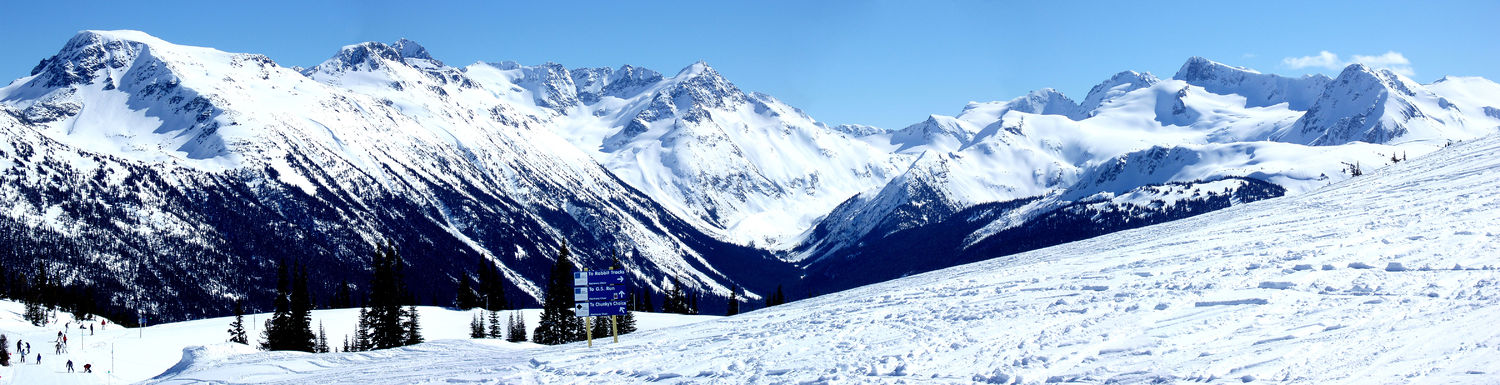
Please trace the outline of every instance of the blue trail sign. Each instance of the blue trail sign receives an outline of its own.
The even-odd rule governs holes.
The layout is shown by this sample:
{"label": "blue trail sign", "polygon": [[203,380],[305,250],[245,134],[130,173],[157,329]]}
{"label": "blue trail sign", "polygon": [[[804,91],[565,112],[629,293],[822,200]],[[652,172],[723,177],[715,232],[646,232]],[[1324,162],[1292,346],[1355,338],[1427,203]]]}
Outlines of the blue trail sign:
{"label": "blue trail sign", "polygon": [[602,285],[598,286],[575,286],[574,291],[574,302],[580,302],[608,301],[625,300],[629,298],[626,286],[620,285]]}
{"label": "blue trail sign", "polygon": [[603,301],[599,302],[575,303],[575,315],[582,317],[605,316],[614,316],[626,314],[627,301]]}
{"label": "blue trail sign", "polygon": [[626,274],[624,270],[600,270],[596,271],[577,271],[573,273],[574,279],[574,286],[615,285],[620,285],[625,284]]}

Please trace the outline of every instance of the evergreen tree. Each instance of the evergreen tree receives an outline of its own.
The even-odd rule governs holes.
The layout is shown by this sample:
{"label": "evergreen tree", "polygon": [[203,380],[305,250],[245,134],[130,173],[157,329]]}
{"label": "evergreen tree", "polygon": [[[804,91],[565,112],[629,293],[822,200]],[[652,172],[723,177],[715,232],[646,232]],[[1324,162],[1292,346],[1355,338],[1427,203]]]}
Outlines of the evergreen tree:
{"label": "evergreen tree", "polygon": [[766,303],[766,307],[777,306],[785,303],[786,302],[782,287],[781,285],[778,285],[775,292],[770,296],[767,297]]}
{"label": "evergreen tree", "polygon": [[291,289],[290,278],[285,264],[280,264],[278,268],[277,285],[272,316],[265,321],[260,346],[261,350],[288,350],[291,345],[287,330],[291,311],[290,293]]}
{"label": "evergreen tree", "polygon": [[315,353],[329,353],[330,351],[324,327],[321,321],[320,321],[318,333],[316,338],[316,342],[314,350]]}
{"label": "evergreen tree", "polygon": [[626,334],[631,333],[637,330],[635,317],[633,311],[628,311],[620,317],[619,326],[619,334],[623,335]]}
{"label": "evergreen tree", "polygon": [[485,327],[483,319],[479,313],[475,313],[470,325],[470,332],[469,337],[477,339],[486,337]]}
{"label": "evergreen tree", "polygon": [[34,298],[25,302],[25,310],[23,316],[25,320],[30,322],[34,326],[42,326],[45,324],[47,316],[44,308],[41,303]]}
{"label": "evergreen tree", "polygon": [[480,296],[486,309],[491,311],[506,310],[510,308],[507,297],[505,293],[505,279],[496,266],[487,263],[485,266],[481,267],[480,284]]}
{"label": "evergreen tree", "polygon": [[346,334],[343,338],[343,343],[342,347],[340,351],[343,352],[348,352],[352,351],[353,346],[351,344],[350,337]]}
{"label": "evergreen tree", "polygon": [[582,326],[575,316],[573,305],[572,275],[573,269],[570,259],[570,252],[565,244],[559,249],[559,254],[550,272],[544,297],[542,314],[537,327],[533,333],[533,341],[544,345],[556,345],[581,340],[583,333]]}
{"label": "evergreen tree", "polygon": [[354,307],[352,290],[348,281],[346,280],[342,280],[336,289],[335,293],[330,305],[331,308],[350,308]]}
{"label": "evergreen tree", "polygon": [[674,277],[671,280],[672,288],[667,291],[664,301],[662,312],[666,313],[683,314],[693,314],[693,305],[681,282],[678,278]]}
{"label": "evergreen tree", "polygon": [[726,316],[733,316],[740,313],[739,294],[739,289],[737,285],[734,285],[731,289],[731,295],[729,298],[727,306]]}
{"label": "evergreen tree", "polygon": [[701,296],[701,293],[696,293],[696,292],[691,295],[691,301],[688,310],[687,314],[691,315],[695,315],[699,314],[699,300]]}
{"label": "evergreen tree", "polygon": [[290,295],[290,313],[287,319],[287,330],[289,341],[289,350],[309,352],[316,352],[317,336],[313,334],[311,327],[311,312],[313,308],[313,302],[308,286],[308,274],[305,266],[299,266],[294,278]]}
{"label": "evergreen tree", "polygon": [[10,366],[10,353],[8,350],[9,343],[7,338],[4,334],[0,334],[0,366]]}
{"label": "evergreen tree", "polygon": [[244,327],[243,317],[244,313],[243,303],[239,301],[236,301],[234,313],[235,315],[235,319],[231,324],[228,330],[229,336],[229,342],[248,345],[248,337]]}
{"label": "evergreen tree", "polygon": [[652,300],[653,294],[649,289],[643,288],[640,297],[642,302],[640,307],[637,311],[652,312],[657,312]]}
{"label": "evergreen tree", "polygon": [[524,321],[524,316],[514,311],[510,316],[508,326],[506,340],[510,342],[523,342],[527,340],[526,329]]}
{"label": "evergreen tree", "polygon": [[403,311],[400,300],[405,297],[402,282],[402,261],[394,246],[388,245],[381,249],[373,259],[373,274],[369,289],[368,301],[369,305],[365,329],[368,345],[363,348],[369,350],[384,349],[403,346],[408,339],[407,332],[403,325]]}
{"label": "evergreen tree", "polygon": [[419,313],[414,305],[409,305],[404,313],[404,319],[402,323],[405,338],[403,342],[403,346],[415,345],[424,342],[424,338],[421,333],[419,321]]}
{"label": "evergreen tree", "polygon": [[496,311],[489,311],[488,318],[488,324],[487,337],[490,338],[499,339],[504,337],[502,328],[498,314]]}
{"label": "evergreen tree", "polygon": [[370,325],[370,317],[366,307],[361,307],[360,310],[358,323],[352,351],[366,351],[370,349],[370,339],[369,335]]}
{"label": "evergreen tree", "polygon": [[466,310],[481,306],[479,298],[470,285],[468,275],[460,275],[459,284],[455,300],[455,306],[460,309]]}

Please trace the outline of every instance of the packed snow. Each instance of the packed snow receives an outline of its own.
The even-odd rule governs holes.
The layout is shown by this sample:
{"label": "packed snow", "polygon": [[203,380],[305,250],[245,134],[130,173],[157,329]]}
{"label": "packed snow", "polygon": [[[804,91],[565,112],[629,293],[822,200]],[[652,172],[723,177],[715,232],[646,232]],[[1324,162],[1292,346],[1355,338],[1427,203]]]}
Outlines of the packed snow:
{"label": "packed snow", "polygon": [[[227,342],[232,316],[148,326],[143,328],[124,328],[102,318],[87,321],[95,330],[79,329],[80,324],[69,313],[59,312],[56,321],[38,328],[20,318],[25,306],[15,301],[0,301],[0,334],[6,335],[12,356],[12,367],[0,367],[0,385],[139,383],[163,375],[177,376],[173,383],[192,383],[200,380],[185,380],[179,375],[182,371],[238,355],[260,354],[255,347]],[[485,313],[479,310],[463,311],[433,307],[418,307],[423,335],[430,342],[408,349],[431,349],[435,347],[471,345],[503,350],[533,349],[540,346],[530,342],[512,343],[494,339],[469,339],[469,326],[473,315]],[[313,310],[312,319],[315,334],[321,325],[333,349],[341,349],[345,336],[352,339],[358,316],[358,309]],[[720,317],[649,313],[636,312],[638,330],[650,330],[712,320]],[[253,343],[258,339],[268,313],[244,315],[245,328]],[[537,325],[540,314],[538,308],[499,312],[502,324],[514,313],[523,316],[529,332]],[[271,352],[264,355],[281,359],[300,357],[331,357],[337,354],[314,355],[294,352]],[[18,340],[31,344],[32,353],[23,364],[16,354],[15,344]],[[54,346],[59,331],[66,331],[68,337],[66,353],[57,354]],[[230,382],[258,382],[251,371],[233,375]],[[264,369],[277,375],[296,363]],[[362,354],[379,355],[396,354],[404,349]],[[64,363],[74,361],[75,373],[67,373]],[[596,344],[609,342],[609,337],[597,337]],[[92,364],[92,373],[83,373],[85,364]],[[38,353],[43,357],[40,365],[34,360]],[[351,352],[343,357],[361,357]]]}
{"label": "packed snow", "polygon": [[1500,136],[1492,136],[1454,146],[1304,194],[1256,202],[1186,219],[905,278],[724,318],[638,333],[613,344],[516,348],[458,341],[435,342],[389,352],[316,355],[262,353],[225,357],[184,367],[151,383],[175,384],[195,381],[278,383],[362,382],[366,383],[1080,383],[1209,382],[1218,383],[1492,383],[1500,368],[1500,329],[1487,326],[1500,322],[1500,214]]}

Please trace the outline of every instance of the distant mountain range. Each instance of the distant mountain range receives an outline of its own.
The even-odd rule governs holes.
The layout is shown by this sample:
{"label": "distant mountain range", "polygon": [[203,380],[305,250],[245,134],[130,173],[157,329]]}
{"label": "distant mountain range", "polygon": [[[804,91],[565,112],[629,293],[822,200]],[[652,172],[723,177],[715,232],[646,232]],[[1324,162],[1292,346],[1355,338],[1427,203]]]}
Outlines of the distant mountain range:
{"label": "distant mountain range", "polygon": [[718,308],[734,286],[753,302],[782,285],[797,293],[822,293],[1207,212],[1245,202],[1307,192],[1378,166],[1500,130],[1500,85],[1481,78],[1448,77],[1425,85],[1386,70],[1351,64],[1336,79],[1318,75],[1290,79],[1193,57],[1168,81],[1146,73],[1120,72],[1091,90],[1079,103],[1050,88],[1002,102],[971,103],[955,116],[934,115],[898,131],[851,124],[829,126],[768,95],[742,91],[705,63],[695,63],[671,76],[637,67],[571,69],[551,63],[531,67],[509,62],[447,66],[414,41],[353,44],[312,68],[287,68],[264,56],[177,45],[134,31],[84,31],[26,76],[0,89],[0,237],[0,260],[17,267],[52,261],[66,282],[96,287],[115,310],[139,309],[171,319],[223,314],[236,298],[264,306],[276,263],[304,263],[321,278],[316,291],[330,294],[341,281],[364,284],[364,266],[376,246],[391,241],[407,259],[412,293],[423,303],[442,303],[481,266],[497,265],[508,280],[512,302],[534,303],[557,249],[566,243],[583,267],[603,268],[618,257],[640,288],[661,293],[673,276],[710,298],[705,307]]}

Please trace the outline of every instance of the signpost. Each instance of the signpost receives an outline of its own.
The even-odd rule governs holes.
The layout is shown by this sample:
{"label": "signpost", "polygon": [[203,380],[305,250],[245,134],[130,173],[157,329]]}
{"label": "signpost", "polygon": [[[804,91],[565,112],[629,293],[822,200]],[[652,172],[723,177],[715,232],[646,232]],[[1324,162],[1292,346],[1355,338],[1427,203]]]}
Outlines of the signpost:
{"label": "signpost", "polygon": [[611,325],[614,342],[618,344],[618,325],[616,316],[626,314],[629,295],[626,284],[626,273],[622,270],[584,271],[574,272],[574,286],[575,316],[585,317],[585,327],[588,346],[592,348],[592,318],[598,316],[609,316]]}
{"label": "signpost", "polygon": [[625,286],[621,285],[607,285],[603,286],[575,286],[574,293],[574,303],[601,301],[622,301],[628,299],[628,293]]}

